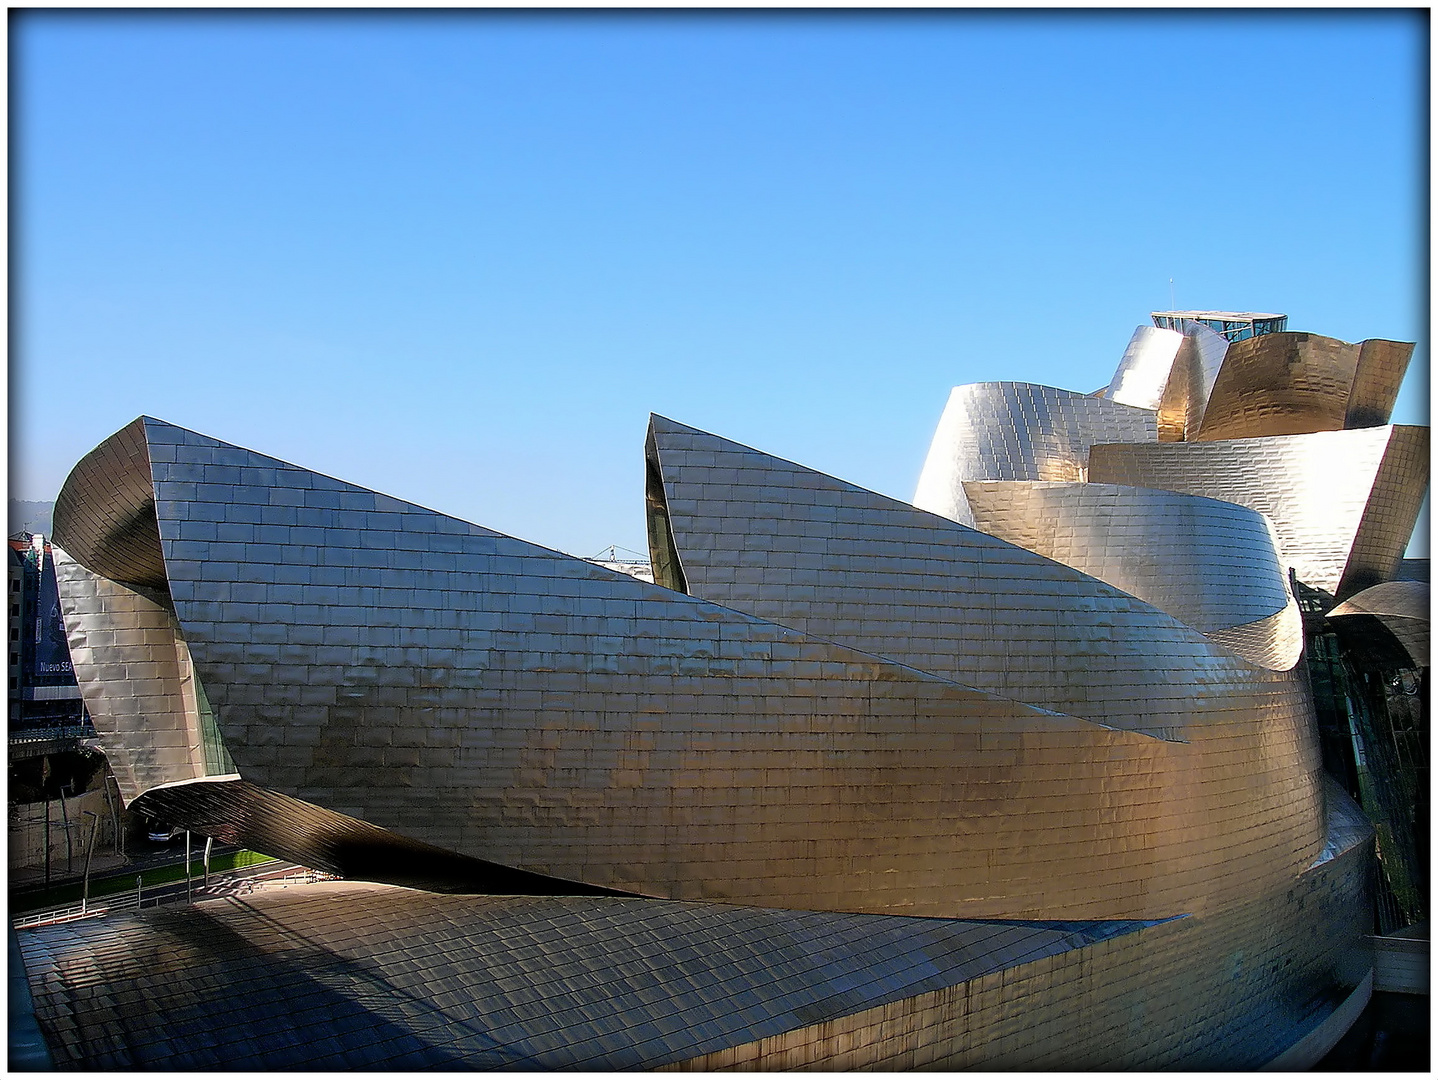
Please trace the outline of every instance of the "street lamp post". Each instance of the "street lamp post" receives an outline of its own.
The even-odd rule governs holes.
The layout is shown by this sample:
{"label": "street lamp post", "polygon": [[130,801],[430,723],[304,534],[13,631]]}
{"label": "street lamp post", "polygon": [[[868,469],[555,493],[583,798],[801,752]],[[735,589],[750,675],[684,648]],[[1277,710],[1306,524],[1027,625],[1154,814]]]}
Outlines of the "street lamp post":
{"label": "street lamp post", "polygon": [[65,831],[67,850],[67,864],[66,871],[67,875],[73,871],[73,850],[71,838],[71,830],[63,785],[58,792],[62,811],[62,819]]}
{"label": "street lamp post", "polygon": [[44,852],[45,878],[45,887],[48,894],[51,883],[51,825],[50,800],[45,798],[45,829]]}
{"label": "street lamp post", "polygon": [[82,815],[92,819],[86,857],[82,891],[82,898],[81,913],[85,914],[87,910],[91,863],[95,841],[98,831],[98,816],[93,812],[86,810]]}

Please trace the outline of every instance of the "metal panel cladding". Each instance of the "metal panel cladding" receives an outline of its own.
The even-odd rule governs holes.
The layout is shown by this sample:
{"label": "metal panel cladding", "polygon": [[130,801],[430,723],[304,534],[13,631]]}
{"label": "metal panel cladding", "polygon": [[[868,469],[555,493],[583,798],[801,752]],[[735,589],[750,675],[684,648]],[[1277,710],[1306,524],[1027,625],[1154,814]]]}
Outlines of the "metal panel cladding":
{"label": "metal panel cladding", "polygon": [[1388,426],[1355,430],[1194,443],[1138,445],[1094,445],[1089,459],[1090,481],[1157,488],[1227,500],[1261,512],[1274,522],[1284,562],[1307,584],[1341,598],[1394,575],[1417,518],[1427,484],[1429,435],[1427,427]]}
{"label": "metal panel cladding", "polygon": [[[1108,590],[1118,616],[1132,608],[1163,631],[1142,643],[1172,666],[1172,686],[1146,680],[1156,697],[1121,720],[1134,728],[1172,720],[1192,742],[1172,742],[1047,711],[646,583],[148,418],[148,460],[132,455],[116,468],[150,471],[169,600],[235,771],[244,781],[470,858],[641,895],[824,909],[1026,918],[1169,917],[1306,866],[1323,842],[1314,750],[1301,736],[1308,700],[1290,677],[1249,667],[1141,602],[990,537],[982,540],[1046,571],[1080,609]],[[66,611],[71,637],[91,642],[84,660],[108,676],[81,679],[90,705],[123,731],[137,719],[108,702],[162,682],[163,672],[119,666],[78,602]],[[1249,810],[1269,816],[1271,827],[1234,847],[1231,817],[1256,783],[1262,792]],[[81,490],[65,487],[66,543],[92,551]],[[1254,771],[1194,769],[1213,743],[1252,763]],[[144,501],[143,485],[119,475],[110,487]],[[981,535],[932,518],[947,534]],[[1154,665],[1133,647],[1129,664]]]}
{"label": "metal panel cladding", "polygon": [[1090,575],[1138,597],[1206,635],[1264,621],[1274,634],[1236,649],[1250,661],[1286,669],[1297,662],[1303,643],[1301,617],[1290,591],[1272,525],[1261,513],[1228,502],[1157,490],[1102,484],[982,481],[966,483],[965,490],[979,529]]}
{"label": "metal panel cladding", "polygon": [[962,483],[971,480],[1022,480],[1073,481],[1085,480],[1088,451],[1093,443],[1122,442],[1153,442],[1158,438],[1155,412],[1060,389],[1016,382],[992,382],[954,387],[941,417],[918,482],[913,505],[970,526],[973,521],[965,502]]}
{"label": "metal panel cladding", "polygon": [[1206,441],[1309,433],[1386,425],[1414,347],[1410,344],[1376,339],[1354,344],[1316,334],[1285,332],[1252,337],[1230,346],[1208,401],[1197,435],[1189,438]]}

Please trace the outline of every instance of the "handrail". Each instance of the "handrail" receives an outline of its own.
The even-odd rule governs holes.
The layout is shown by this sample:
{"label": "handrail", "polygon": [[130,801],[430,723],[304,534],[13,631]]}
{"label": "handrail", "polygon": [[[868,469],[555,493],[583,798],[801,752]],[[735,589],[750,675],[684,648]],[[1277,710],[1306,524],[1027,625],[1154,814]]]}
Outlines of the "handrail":
{"label": "handrail", "polygon": [[[183,894],[173,897],[139,897],[128,891],[100,898],[87,904],[77,904],[42,912],[34,912],[12,919],[13,929],[29,929],[107,915],[111,911],[138,910],[145,906],[162,907],[187,903]],[[257,888],[282,887],[337,879],[336,875],[316,870],[303,870],[272,878],[246,877],[234,879],[227,885],[194,886],[194,900],[198,900],[253,893]]]}

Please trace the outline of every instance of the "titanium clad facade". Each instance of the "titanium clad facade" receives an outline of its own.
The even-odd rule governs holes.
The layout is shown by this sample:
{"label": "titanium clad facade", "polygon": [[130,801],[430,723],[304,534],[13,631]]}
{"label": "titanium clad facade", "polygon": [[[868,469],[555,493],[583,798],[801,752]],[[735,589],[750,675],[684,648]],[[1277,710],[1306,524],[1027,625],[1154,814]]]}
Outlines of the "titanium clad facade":
{"label": "titanium clad facade", "polygon": [[1177,331],[1142,324],[1135,329],[1104,396],[1107,400],[1152,411],[1158,411],[1178,351],[1183,341],[1183,335]]}
{"label": "titanium clad facade", "polygon": [[37,1015],[63,1068],[144,1069],[613,1069],[1206,1068],[1255,1068],[1274,1061],[1323,1020],[1372,965],[1361,907],[1372,829],[1341,791],[1329,803],[1328,842],[1320,859],[1281,889],[1259,892],[1221,913],[1162,921],[974,922],[595,897],[449,896],[354,883],[329,883],[20,932],[20,945],[34,988]]}
{"label": "titanium clad facade", "polygon": [[1104,397],[1109,400],[1157,412],[1157,437],[1159,441],[1181,441],[1195,437],[1229,344],[1225,337],[1199,322],[1184,322],[1182,332],[1148,325],[1137,326]]}
{"label": "titanium clad facade", "polygon": [[1183,342],[1178,351],[1158,409],[1158,441],[1191,441],[1196,438],[1229,347],[1229,343],[1225,336],[1198,322],[1185,324]]}
{"label": "titanium clad facade", "polygon": [[1293,654],[1277,666],[1286,669],[1296,663],[1302,644],[1301,617],[1288,589],[1286,569],[1280,562],[1271,524],[1259,513],[1229,502],[1160,491],[1103,484],[988,482],[970,482],[964,486],[977,529],[1071,567],[1140,598],[1204,634],[1258,622],[1286,612]]}
{"label": "titanium clad facade", "polygon": [[1285,332],[1252,337],[1230,346],[1211,392],[1196,439],[1202,441],[1301,434],[1386,424],[1413,349],[1412,344],[1375,340],[1352,344],[1314,334]]}
{"label": "titanium clad facade", "polygon": [[1154,442],[1157,438],[1156,414],[1149,410],[1059,389],[1023,383],[997,382],[954,387],[944,410],[920,476],[914,500],[915,506],[963,524],[973,524],[963,496],[962,483],[971,480],[1019,480],[1074,481],[1086,479],[1088,448],[1096,442]]}
{"label": "titanium clad facade", "polygon": [[[1150,676],[1149,689],[1172,700],[1104,709],[1105,724],[1169,722],[1195,743],[1175,743],[1043,710],[599,568],[147,418],[138,422],[150,460],[129,456],[122,468],[150,471],[169,598],[235,773],[248,783],[468,858],[639,895],[822,909],[1019,918],[1166,918],[1309,863],[1323,841],[1314,751],[1301,735],[1308,707],[1303,685],[1288,674],[1253,669],[1153,609],[991,537],[981,542],[1066,581],[1068,594],[1136,612],[1169,635],[1170,688]],[[1240,755],[1247,746],[1257,773],[1226,769],[1195,783],[1191,755],[1211,737]],[[1229,819],[1255,781],[1273,829],[1233,849]],[[66,592],[65,617],[82,663],[109,662],[80,600]],[[56,509],[57,544],[103,552],[106,538],[85,534],[68,484]],[[1159,633],[1128,650],[1136,665],[1164,647]],[[87,699],[103,710],[102,680],[81,678]],[[259,824],[241,805],[234,835]],[[106,447],[76,472],[117,459]],[[946,533],[981,536],[932,518]],[[113,490],[144,490],[119,476]]]}
{"label": "titanium clad facade", "polygon": [[1426,487],[1426,429],[1383,426],[1411,346],[1267,333],[1235,345],[1193,321],[1136,334],[1107,391],[1089,396],[1013,382],[954,389],[911,506],[656,415],[645,440],[645,507],[655,585],[143,416],[77,464],[54,510],[58,583],[79,684],[132,810],[370,884],[346,883],[27,931],[20,938],[38,1019],[62,1066],[93,1068],[1235,1069],[1308,1067],[1345,1031],[1373,988],[1369,896],[1374,831],[1347,793],[1324,774],[1291,572],[1344,597],[1328,630],[1401,665],[1427,648],[1414,590],[1361,589],[1392,576]]}
{"label": "titanium clad facade", "polygon": [[171,604],[165,592],[141,586],[131,588],[87,571],[56,546],[54,562],[68,621],[69,641],[87,709],[124,799],[128,801],[158,785],[233,772],[233,765],[223,747]]}
{"label": "titanium clad facade", "polygon": [[1228,500],[1264,513],[1276,526],[1282,557],[1305,583],[1339,597],[1393,576],[1416,521],[1428,478],[1428,428],[1396,426],[1200,443],[1094,445],[1089,458],[1090,481],[1156,488]]}
{"label": "titanium clad facade", "polygon": [[654,415],[651,419],[652,469],[662,476],[671,531],[692,594],[1014,699],[1115,727],[1188,739],[1188,728],[1269,707],[1259,701],[1274,694],[1297,714],[1304,711],[1302,680],[1285,672],[1259,671],[1188,626],[1134,596],[1014,544],[733,442]]}

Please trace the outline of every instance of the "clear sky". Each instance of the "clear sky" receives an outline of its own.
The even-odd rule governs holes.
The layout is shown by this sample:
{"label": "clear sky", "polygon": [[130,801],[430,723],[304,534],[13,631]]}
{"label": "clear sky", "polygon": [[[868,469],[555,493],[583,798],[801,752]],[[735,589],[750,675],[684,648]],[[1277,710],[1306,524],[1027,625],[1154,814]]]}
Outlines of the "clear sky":
{"label": "clear sky", "polygon": [[115,13],[11,11],[11,498],[50,500],[80,456],[142,412],[573,554],[592,555],[611,543],[644,551],[642,443],[650,410],[908,500],[951,385],[1006,378],[1090,391],[1107,383],[1134,327],[1169,305],[1286,312],[1291,330],[1419,342],[1394,420],[1428,422],[1427,12],[868,14]]}

